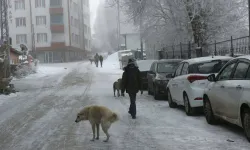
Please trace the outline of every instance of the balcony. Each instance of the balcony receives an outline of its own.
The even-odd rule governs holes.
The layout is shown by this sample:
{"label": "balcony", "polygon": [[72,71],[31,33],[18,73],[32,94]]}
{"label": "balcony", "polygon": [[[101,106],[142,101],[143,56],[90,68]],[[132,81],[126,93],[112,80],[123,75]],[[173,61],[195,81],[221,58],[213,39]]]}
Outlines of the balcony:
{"label": "balcony", "polygon": [[56,49],[61,48],[65,48],[66,44],[65,46],[65,42],[52,42],[51,44],[51,48]]}
{"label": "balcony", "polygon": [[51,24],[51,32],[54,33],[64,33],[64,25],[61,25]]}
{"label": "balcony", "polygon": [[50,14],[63,14],[63,8],[61,7],[57,7],[59,8],[50,8]]}

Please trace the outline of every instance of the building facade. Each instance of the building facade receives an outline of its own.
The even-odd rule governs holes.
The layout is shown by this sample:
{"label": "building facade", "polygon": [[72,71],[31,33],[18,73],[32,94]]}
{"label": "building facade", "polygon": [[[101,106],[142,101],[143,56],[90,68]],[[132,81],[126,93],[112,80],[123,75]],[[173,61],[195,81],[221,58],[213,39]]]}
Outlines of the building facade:
{"label": "building facade", "polygon": [[90,19],[89,0],[10,0],[8,6],[9,4],[8,16],[9,14],[9,28],[10,36],[12,39],[12,46],[15,48],[19,48],[21,43],[27,46],[29,50],[35,52],[37,58],[43,63],[49,63],[66,62],[80,60],[85,57],[87,52],[91,50],[91,38]]}

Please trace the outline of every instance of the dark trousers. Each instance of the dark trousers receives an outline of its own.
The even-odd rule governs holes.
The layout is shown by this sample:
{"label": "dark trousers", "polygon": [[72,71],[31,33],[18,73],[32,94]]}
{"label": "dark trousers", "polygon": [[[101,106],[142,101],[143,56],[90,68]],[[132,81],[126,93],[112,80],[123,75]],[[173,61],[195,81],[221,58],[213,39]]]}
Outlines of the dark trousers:
{"label": "dark trousers", "polygon": [[103,61],[100,61],[101,66],[102,68]]}
{"label": "dark trousers", "polygon": [[135,117],[136,115],[136,93],[128,93],[130,98],[130,104],[129,111],[132,117]]}
{"label": "dark trousers", "polygon": [[96,67],[98,67],[98,61],[95,61]]}

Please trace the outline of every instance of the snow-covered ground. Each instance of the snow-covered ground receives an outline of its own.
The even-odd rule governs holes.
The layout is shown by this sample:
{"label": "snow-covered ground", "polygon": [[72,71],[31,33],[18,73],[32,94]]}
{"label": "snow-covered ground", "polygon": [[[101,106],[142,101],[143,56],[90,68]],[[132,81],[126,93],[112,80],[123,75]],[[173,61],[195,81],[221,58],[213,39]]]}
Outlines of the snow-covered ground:
{"label": "snow-covered ground", "polygon": [[[169,109],[167,101],[155,101],[152,97],[145,94],[141,95],[137,94],[137,119],[133,121],[127,112],[129,104],[128,96],[117,98],[113,97],[112,84],[114,81],[121,77],[122,72],[119,68],[117,58],[117,54],[113,54],[109,58],[105,60],[103,68],[97,68],[89,62],[82,62],[66,64],[57,64],[43,65],[39,69],[38,73],[23,79],[13,81],[16,87],[21,92],[7,96],[0,96],[0,150],[86,150],[118,150],[122,149],[127,150],[199,150],[249,150],[250,145],[245,138],[241,129],[227,125],[215,126],[208,125],[203,116],[187,117],[182,109]],[[103,105],[108,107],[119,114],[120,120],[112,125],[109,131],[111,135],[110,141],[107,143],[101,142],[105,137],[104,133],[100,131],[101,134],[100,141],[91,142],[92,134],[91,128],[88,122],[75,123],[76,114],[82,107],[91,104]],[[228,143],[228,139],[234,141]]]}

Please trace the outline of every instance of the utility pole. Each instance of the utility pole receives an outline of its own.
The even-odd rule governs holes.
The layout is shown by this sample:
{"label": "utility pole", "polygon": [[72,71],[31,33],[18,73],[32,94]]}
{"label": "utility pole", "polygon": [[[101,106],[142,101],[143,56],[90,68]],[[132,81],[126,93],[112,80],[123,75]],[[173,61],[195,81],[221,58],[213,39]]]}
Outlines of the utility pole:
{"label": "utility pole", "polygon": [[118,47],[117,51],[121,50],[120,49],[120,2],[121,1],[117,0],[117,12],[118,12],[117,16],[118,14],[117,19],[117,33],[118,43]]}
{"label": "utility pole", "polygon": [[31,0],[29,0],[30,10],[30,20],[31,30],[31,34],[32,48],[32,52],[34,56],[35,60],[37,56],[36,55],[36,51],[35,40],[35,36],[34,27],[33,20],[32,16],[33,18],[32,11],[32,5]]}
{"label": "utility pole", "polygon": [[139,20],[139,24],[140,36],[140,40],[141,54],[141,60],[143,60],[143,52],[144,54],[143,49],[143,45],[142,30],[142,0],[138,0],[138,1],[140,5],[140,14],[139,18],[140,16]]}
{"label": "utility pole", "polygon": [[249,53],[250,55],[250,0],[248,0],[248,11],[249,15],[248,13],[249,25],[249,32],[248,43]]}
{"label": "utility pole", "polygon": [[1,0],[0,3],[0,16],[1,34],[1,39],[2,43],[1,48],[2,51],[5,56],[4,57],[4,78],[9,78],[10,76],[10,45],[9,34],[8,17],[8,7],[12,7],[11,6],[11,5],[9,6],[7,0]]}

